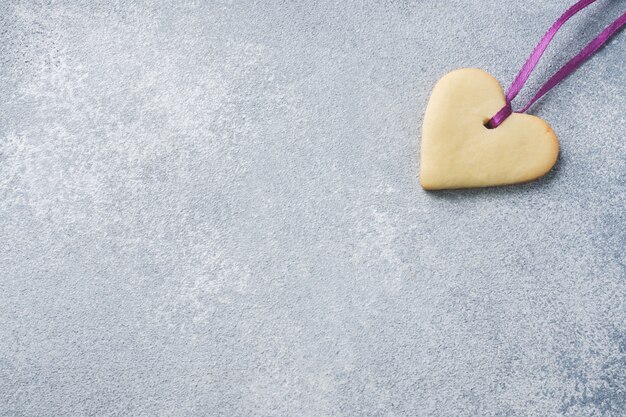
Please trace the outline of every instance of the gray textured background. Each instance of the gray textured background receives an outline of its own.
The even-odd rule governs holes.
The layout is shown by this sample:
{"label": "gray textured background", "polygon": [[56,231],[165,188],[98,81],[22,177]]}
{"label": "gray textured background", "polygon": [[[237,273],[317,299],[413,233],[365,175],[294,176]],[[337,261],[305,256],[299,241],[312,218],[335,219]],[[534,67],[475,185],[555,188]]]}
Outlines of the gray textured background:
{"label": "gray textured background", "polygon": [[[542,33],[572,1],[251,1],[1,1],[0,9],[0,416],[626,416],[626,33],[620,35],[531,110],[552,124],[562,144],[558,166],[546,178],[528,185],[495,189],[426,193],[418,185],[418,146],[422,117],[433,84],[448,70],[470,66],[483,68],[508,85]],[[526,100],[558,66],[626,8],[626,1],[603,0],[565,26],[521,96]]]}

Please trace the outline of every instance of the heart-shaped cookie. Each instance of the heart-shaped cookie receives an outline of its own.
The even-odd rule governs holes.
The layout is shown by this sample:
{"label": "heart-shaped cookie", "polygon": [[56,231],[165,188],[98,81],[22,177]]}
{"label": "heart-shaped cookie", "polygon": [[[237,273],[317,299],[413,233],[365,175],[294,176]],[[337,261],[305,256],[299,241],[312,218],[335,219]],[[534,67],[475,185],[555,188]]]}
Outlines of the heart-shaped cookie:
{"label": "heart-shaped cookie", "polygon": [[496,128],[490,129],[485,126],[486,122],[505,105],[505,97],[499,82],[489,74],[479,69],[461,69],[449,73],[439,80],[434,88],[424,117],[421,147],[420,170],[420,184],[428,190],[493,186],[526,182],[539,178],[550,170],[556,161],[558,154],[558,141],[551,127],[544,121],[536,116],[514,113]]}

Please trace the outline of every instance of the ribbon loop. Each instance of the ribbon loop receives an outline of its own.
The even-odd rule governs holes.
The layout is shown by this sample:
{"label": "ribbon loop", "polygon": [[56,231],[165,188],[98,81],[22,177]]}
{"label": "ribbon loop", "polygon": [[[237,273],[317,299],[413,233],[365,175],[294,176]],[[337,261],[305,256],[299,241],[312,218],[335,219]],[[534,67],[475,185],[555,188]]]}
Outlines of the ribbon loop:
{"label": "ribbon loop", "polygon": [[[496,128],[513,113],[511,103],[524,85],[551,41],[563,24],[578,12],[597,0],[580,0],[568,9],[552,26],[545,34],[528,59],[507,91],[505,106],[496,113],[485,125],[489,128]],[[626,12],[608,26],[573,58],[569,61],[546,82],[529,102],[521,109],[520,113],[526,112],[534,103],[552,88],[578,68],[583,63],[587,60],[618,31],[626,25]]]}

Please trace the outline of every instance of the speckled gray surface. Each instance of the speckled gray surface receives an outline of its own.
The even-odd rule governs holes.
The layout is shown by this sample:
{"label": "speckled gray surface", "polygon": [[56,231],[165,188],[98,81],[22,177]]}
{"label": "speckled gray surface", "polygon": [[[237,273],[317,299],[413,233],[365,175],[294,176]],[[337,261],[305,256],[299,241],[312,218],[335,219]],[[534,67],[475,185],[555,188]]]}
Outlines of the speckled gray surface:
{"label": "speckled gray surface", "polygon": [[[464,66],[481,67],[508,85],[537,40],[570,1],[216,1],[1,1],[0,7],[0,416],[626,416],[626,36],[624,32],[531,110],[552,124],[562,143],[557,169],[537,183],[507,188],[426,193],[418,185],[418,142],[423,114],[432,85],[447,71]],[[603,0],[564,28],[521,96],[527,99],[549,73],[626,8],[626,1]]]}

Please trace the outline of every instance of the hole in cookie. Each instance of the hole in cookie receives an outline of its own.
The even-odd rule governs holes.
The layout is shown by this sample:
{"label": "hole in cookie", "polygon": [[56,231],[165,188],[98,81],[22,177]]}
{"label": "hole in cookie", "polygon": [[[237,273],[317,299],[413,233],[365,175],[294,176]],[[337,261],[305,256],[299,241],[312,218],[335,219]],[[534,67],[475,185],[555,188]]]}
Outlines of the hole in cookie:
{"label": "hole in cookie", "polygon": [[496,127],[493,127],[490,123],[490,119],[488,118],[483,120],[483,126],[488,129],[493,129]]}

